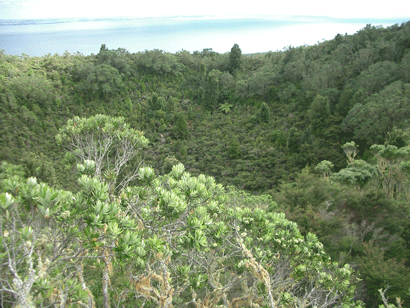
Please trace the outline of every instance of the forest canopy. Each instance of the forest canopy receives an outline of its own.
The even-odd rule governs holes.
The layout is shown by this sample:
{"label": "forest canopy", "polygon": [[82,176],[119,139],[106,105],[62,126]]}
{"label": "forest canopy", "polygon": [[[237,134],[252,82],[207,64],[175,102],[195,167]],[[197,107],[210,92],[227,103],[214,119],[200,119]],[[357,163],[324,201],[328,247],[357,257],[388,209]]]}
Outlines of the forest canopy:
{"label": "forest canopy", "polygon": [[[171,172],[157,177],[151,167],[140,167],[137,172],[129,170],[137,185],[122,185],[120,190],[113,189],[112,177],[102,175],[100,163],[87,159],[77,164],[79,189],[77,193],[57,189],[37,181],[35,177],[25,178],[17,166],[2,163],[1,188],[6,192],[0,195],[2,246],[0,253],[0,261],[4,266],[0,280],[0,292],[2,306],[12,303],[17,307],[30,307],[50,305],[67,306],[110,307],[114,304],[140,306],[152,303],[159,307],[212,306],[222,303],[226,307],[293,305],[305,304],[323,307],[344,304],[351,306],[355,288],[353,270],[347,265],[340,267],[330,260],[316,236],[310,233],[303,238],[296,224],[286,219],[283,213],[268,212],[263,205],[253,208],[233,206],[232,200],[221,184],[216,184],[214,178],[205,176],[192,177],[180,163],[173,166]],[[133,131],[131,136],[122,119],[98,115],[89,119],[79,118],[69,121],[57,137],[71,142],[74,154],[88,145],[88,153],[98,153],[99,161],[104,161],[112,156],[106,149],[112,138],[119,137],[118,149],[138,149],[140,142],[129,144],[129,139],[142,134]],[[109,165],[115,170],[124,159],[125,150]],[[95,142],[100,134],[104,137],[102,143]],[[125,175],[122,180],[130,184],[129,176]],[[90,137],[90,129],[99,131]]]}
{"label": "forest canopy", "polygon": [[0,160],[1,252],[0,293],[3,307],[25,306],[34,307],[59,306],[114,307],[136,303],[150,307],[208,307],[337,306],[350,305],[410,307],[409,114],[410,22],[385,28],[369,25],[353,35],[341,35],[313,46],[289,46],[282,51],[245,55],[236,43],[228,53],[220,54],[208,49],[193,52],[181,51],[174,54],[158,50],[131,53],[123,48],[114,50],[103,44],[96,55],[85,56],[80,53],[37,57],[0,55]]}

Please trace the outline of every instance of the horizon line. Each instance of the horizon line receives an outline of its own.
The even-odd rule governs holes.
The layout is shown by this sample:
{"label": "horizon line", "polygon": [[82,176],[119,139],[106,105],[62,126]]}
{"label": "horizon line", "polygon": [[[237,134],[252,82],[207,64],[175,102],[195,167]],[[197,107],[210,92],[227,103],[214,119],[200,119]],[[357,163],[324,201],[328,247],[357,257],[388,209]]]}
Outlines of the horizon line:
{"label": "horizon line", "polygon": [[310,19],[321,20],[319,19],[328,20],[352,20],[350,21],[367,19],[394,20],[401,20],[406,19],[410,20],[410,16],[393,16],[389,17],[381,16],[346,17],[338,17],[322,15],[277,15],[261,14],[245,15],[241,14],[235,15],[200,15],[196,14],[194,15],[175,15],[153,16],[134,16],[130,15],[126,16],[101,16],[89,17],[83,16],[61,17],[54,18],[52,17],[30,18],[0,18],[0,21],[17,21],[40,20],[57,21],[66,20],[89,21],[116,20],[139,19],[144,20],[167,19],[253,19],[251,18],[270,19],[284,20],[291,19]]}

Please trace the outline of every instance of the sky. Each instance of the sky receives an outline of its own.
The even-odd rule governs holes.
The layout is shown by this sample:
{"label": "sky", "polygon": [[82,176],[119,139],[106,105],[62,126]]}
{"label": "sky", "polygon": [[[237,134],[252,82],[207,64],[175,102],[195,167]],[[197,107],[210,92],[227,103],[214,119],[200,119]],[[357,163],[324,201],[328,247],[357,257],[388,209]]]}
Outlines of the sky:
{"label": "sky", "polygon": [[336,5],[334,1],[325,0],[271,1],[263,0],[241,1],[224,1],[218,0],[196,1],[189,0],[143,1],[118,0],[114,1],[92,0],[73,0],[67,1],[45,0],[0,0],[0,19],[27,19],[84,17],[90,18],[111,17],[150,17],[183,16],[201,15],[242,17],[263,15],[282,16],[293,16],[297,15],[310,16],[324,16],[338,18],[377,18],[381,19],[394,18],[410,18],[410,1],[400,0],[391,0],[387,2],[380,2],[365,0],[345,0]]}

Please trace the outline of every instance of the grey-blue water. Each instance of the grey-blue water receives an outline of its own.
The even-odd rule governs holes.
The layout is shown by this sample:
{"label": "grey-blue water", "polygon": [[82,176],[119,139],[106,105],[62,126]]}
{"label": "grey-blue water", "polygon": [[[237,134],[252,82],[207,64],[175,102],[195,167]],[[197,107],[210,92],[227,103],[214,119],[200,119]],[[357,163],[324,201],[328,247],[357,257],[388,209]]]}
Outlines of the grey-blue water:
{"label": "grey-blue water", "polygon": [[287,46],[313,45],[324,40],[332,39],[336,34],[353,34],[368,24],[379,25],[386,27],[395,24],[400,24],[407,20],[399,19],[368,20],[360,19],[338,19],[323,17],[277,17],[255,18],[218,18],[217,17],[186,17],[130,19],[48,19],[26,20],[0,20],[0,48],[8,54],[17,55],[26,54],[32,56],[42,56],[48,54],[61,54],[65,52],[74,53],[79,52],[86,55],[93,53],[98,53],[101,44],[106,44],[109,49],[125,48],[130,52],[159,49],[169,52],[175,52],[183,50],[192,51],[210,48],[219,53],[227,52],[235,43],[239,45],[243,53],[252,53],[281,50]]}

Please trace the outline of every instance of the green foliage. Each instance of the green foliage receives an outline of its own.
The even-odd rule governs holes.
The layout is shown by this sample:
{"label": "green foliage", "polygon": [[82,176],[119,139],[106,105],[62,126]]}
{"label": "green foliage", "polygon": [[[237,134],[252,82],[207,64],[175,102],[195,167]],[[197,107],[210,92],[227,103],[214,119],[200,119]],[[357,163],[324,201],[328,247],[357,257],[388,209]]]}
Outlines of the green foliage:
{"label": "green foliage", "polygon": [[8,86],[9,86],[12,92],[18,101],[25,105],[30,106],[34,104],[44,107],[51,105],[55,102],[55,95],[54,90],[51,83],[44,75],[36,74],[32,74],[28,75],[24,75],[13,78]]}
{"label": "green foliage", "polygon": [[232,110],[230,109],[234,106],[233,105],[228,103],[223,103],[225,104],[219,105],[221,106],[217,109],[225,113],[226,114],[227,114]]}
{"label": "green foliage", "polygon": [[353,106],[355,105],[352,101],[352,97],[354,93],[354,91],[350,88],[346,88],[342,93],[338,102],[335,107],[335,113],[343,117],[345,117]]}
{"label": "green foliage", "polygon": [[403,147],[407,145],[408,143],[409,136],[407,132],[403,131],[402,129],[398,129],[394,126],[391,131],[387,133],[385,140],[385,143],[391,145],[399,147]]}
{"label": "green foliage", "polygon": [[165,158],[163,166],[161,172],[162,170],[162,174],[166,174],[170,173],[172,169],[175,165],[179,165],[180,163],[181,162],[172,155]]}
{"label": "green foliage", "polygon": [[[122,189],[130,182],[136,179],[136,175],[139,167],[139,150],[147,146],[148,142],[143,133],[129,127],[122,117],[111,117],[103,115],[98,115],[88,118],[73,117],[75,118],[68,120],[67,125],[60,129],[59,133],[56,137],[57,143],[63,146],[76,157],[77,161],[81,162],[87,160],[94,160],[95,174],[97,178],[105,180],[109,185],[111,190],[117,191]],[[125,164],[133,160],[136,165],[130,169]]]}
{"label": "green foliage", "polygon": [[361,187],[363,186],[373,178],[377,175],[377,168],[369,164],[362,160],[356,160],[351,163],[348,167],[343,169],[338,172],[331,175],[331,180],[339,181],[344,183],[353,185],[357,185]]}
{"label": "green foliage", "polygon": [[188,137],[189,131],[187,123],[184,115],[182,114],[181,114],[178,119],[174,128],[174,134],[177,139],[185,139]]}
{"label": "green foliage", "polygon": [[364,71],[362,71],[355,81],[355,86],[362,89],[366,97],[372,94],[380,91],[387,85],[391,83],[396,80],[396,76],[397,66],[395,63],[388,61],[381,61],[372,65]]}
{"label": "green foliage", "polygon": [[331,171],[334,166],[334,165],[332,162],[325,160],[321,162],[315,167],[315,170],[317,170],[324,176],[322,177],[328,178],[331,173]]}
{"label": "green foliage", "polygon": [[[397,226],[402,224],[400,216],[408,218],[407,206],[399,210],[396,203],[378,184],[378,167],[355,159],[348,167],[338,172],[336,178],[351,179],[359,189],[352,189],[348,182],[339,185],[339,181],[334,181],[335,174],[330,175],[330,181],[316,177],[304,171],[294,183],[283,184],[274,199],[278,202],[280,209],[286,211],[288,217],[297,222],[303,233],[310,231],[316,233],[327,248],[333,259],[339,259],[343,262],[353,262],[358,264],[358,270],[364,280],[360,283],[367,293],[362,299],[368,304],[380,302],[377,290],[392,284],[387,280],[396,278],[406,280],[408,273],[408,268],[401,263],[403,256],[408,254],[401,252],[405,247],[401,246],[402,238],[390,235],[387,230],[394,233],[391,224]],[[373,263],[372,257],[367,258],[363,256],[367,246],[373,244],[373,253],[383,255],[383,251],[393,251]],[[393,296],[404,296],[407,289],[406,283],[401,287],[395,287],[395,292]],[[401,268],[395,275],[390,276],[390,262],[393,269]],[[348,143],[343,147],[356,149],[354,143]],[[376,273],[385,277],[381,280],[374,280]],[[368,183],[356,185],[364,178]],[[378,268],[371,274],[370,267]],[[370,178],[366,172],[374,173]],[[392,247],[402,247],[397,249]]]}
{"label": "green foliage", "polygon": [[[104,46],[97,55],[87,56],[78,55],[49,56],[41,58],[15,57],[2,54],[0,90],[2,132],[0,158],[17,162],[15,152],[33,152],[52,153],[50,159],[56,170],[62,170],[57,158],[63,156],[50,137],[73,115],[86,117],[101,113],[124,116],[134,128],[143,129],[155,142],[161,133],[160,149],[153,142],[148,159],[150,164],[159,164],[175,147],[169,138],[181,112],[189,121],[190,133],[182,150],[185,164],[195,173],[203,172],[217,176],[219,180],[256,190],[270,190],[282,180],[292,179],[307,163],[316,164],[323,160],[331,160],[337,170],[343,167],[339,146],[352,137],[364,147],[363,138],[353,130],[369,127],[360,119],[348,127],[344,125],[350,121],[349,115],[343,123],[344,135],[340,130],[340,118],[331,116],[333,112],[344,118],[357,102],[363,104],[370,93],[374,95],[395,80],[406,82],[406,31],[408,25],[388,28],[371,27],[351,36],[345,35],[314,46],[290,47],[284,51],[240,56],[241,67],[234,76],[228,73],[230,60],[240,48],[235,45],[231,53],[219,54],[208,49],[192,53],[184,51],[173,54],[155,50],[132,54],[123,49],[111,50]],[[233,167],[221,142],[213,142],[218,145],[210,150],[197,136],[213,138],[217,128],[227,136],[232,132],[238,134],[248,166]],[[327,98],[331,115],[323,119],[306,117],[317,94]],[[260,127],[258,106],[264,102],[269,105],[271,127]],[[386,130],[368,133],[372,142],[382,143],[391,127]],[[56,172],[64,186],[74,182],[69,172]],[[214,111],[219,108],[224,113],[229,111],[229,123],[205,111]],[[281,135],[272,145],[268,136],[274,131],[282,131]],[[205,151],[209,153],[211,164],[200,159]],[[149,109],[154,92],[158,98],[157,104]],[[399,118],[396,128],[403,129],[407,126]],[[270,174],[264,171],[274,166],[279,169]],[[383,118],[380,128],[391,120]],[[224,168],[229,176],[221,176]],[[252,153],[257,147],[262,153]],[[226,138],[217,138],[223,142]]]}
{"label": "green foliage", "polygon": [[268,105],[264,102],[263,102],[258,112],[258,118],[259,122],[264,123],[268,123],[270,119],[270,109]]}
{"label": "green foliage", "polygon": [[314,133],[319,135],[321,131],[324,127],[324,122],[325,124],[327,119],[330,115],[330,110],[329,101],[327,97],[324,97],[320,95],[317,95],[313,101],[308,111],[308,115],[310,122],[310,124]]}
{"label": "green foliage", "polygon": [[290,129],[289,130],[287,136],[286,145],[288,149],[292,152],[299,152],[301,141],[301,134],[299,130],[297,128],[293,127]]}
{"label": "green foliage", "polygon": [[236,70],[239,70],[241,66],[241,62],[242,52],[238,44],[234,44],[234,45],[231,49],[229,56],[229,71],[232,75]]}
{"label": "green foliage", "polygon": [[227,149],[228,155],[231,159],[237,159],[241,157],[240,145],[239,140],[237,136],[234,136],[230,141]]}
{"label": "green foliage", "polygon": [[[84,271],[74,265],[71,272],[60,263],[50,266],[66,276],[57,280],[47,278],[36,281],[32,290],[36,301],[51,304],[54,289],[60,297],[81,298],[80,271],[97,307],[129,294],[125,302],[115,305],[136,306],[156,306],[155,298],[144,300],[141,291],[145,282],[159,293],[163,301],[179,307],[188,302],[197,307],[206,298],[216,306],[224,300],[216,290],[227,289],[229,300],[250,294],[260,294],[256,301],[243,303],[246,307],[270,302],[271,294],[276,302],[295,306],[301,295],[288,290],[276,293],[258,274],[257,268],[265,268],[270,243],[263,243],[251,236],[253,245],[239,239],[233,229],[239,212],[230,210],[233,206],[285,211],[288,218],[297,221],[303,234],[315,233],[335,260],[356,264],[359,271],[364,264],[357,261],[364,255],[364,244],[371,241],[384,255],[379,262],[381,268],[395,257],[407,270],[409,257],[406,233],[408,214],[409,163],[407,153],[407,122],[409,22],[383,29],[369,25],[354,35],[341,35],[313,46],[290,47],[280,52],[243,55],[236,44],[229,53],[219,54],[209,49],[192,53],[183,51],[173,54],[158,50],[130,53],[124,49],[110,50],[104,44],[97,55],[49,55],[44,57],[10,56],[0,52],[0,160],[22,164],[20,168],[12,168],[3,162],[1,169],[2,202],[11,211],[5,193],[10,195],[21,211],[20,222],[30,216],[40,224],[32,225],[33,235],[43,229],[49,237],[70,243],[69,229],[57,226],[63,223],[80,228],[73,243],[93,253],[92,258],[83,258]],[[91,119],[102,113],[113,119],[121,115],[130,125],[114,128],[102,125],[106,131],[90,124],[61,140],[62,148],[55,145],[53,136],[74,116]],[[202,173],[214,176],[217,182],[257,193],[257,197],[228,189],[228,198],[236,201],[202,201],[202,181],[192,180]],[[96,135],[94,150],[113,144],[100,165],[97,158],[71,155],[71,166],[63,160],[65,148],[75,145],[73,137]],[[365,272],[358,296],[372,306],[381,301],[375,281],[370,278],[371,270]],[[143,129],[152,142],[148,145],[142,141],[130,151],[113,151],[114,147],[126,149],[132,130],[136,133]],[[404,284],[385,291],[386,296],[400,296],[407,303]],[[117,173],[115,166],[125,152],[137,154]],[[79,193],[72,198],[56,197],[57,186]],[[294,273],[298,278],[309,272],[309,266],[295,262]],[[187,223],[180,214],[185,213],[192,226],[188,233],[171,233]],[[102,274],[110,271],[105,262],[115,267],[110,289]],[[252,230],[248,221],[260,219],[248,214],[238,225]],[[177,157],[187,168],[173,173],[172,168],[179,163],[173,156]],[[39,179],[19,184],[24,173]],[[103,249],[116,253],[115,259],[104,258]],[[167,259],[171,247],[178,247],[171,263]],[[86,231],[82,228],[86,219],[96,229]],[[248,286],[244,291],[238,276],[243,274]],[[267,191],[275,197],[276,205],[265,199]],[[309,173],[315,165],[324,178]],[[174,278],[172,286],[165,283],[164,274]],[[81,177],[78,183],[73,167],[76,163]],[[79,144],[93,144],[92,138],[83,138]],[[398,281],[406,277],[405,271],[397,271]],[[46,254],[54,253],[39,244],[38,248]],[[153,169],[142,165],[151,165],[164,176],[159,177]],[[140,277],[131,284],[126,277]],[[164,292],[168,288],[175,290],[173,296]],[[193,260],[212,260],[199,265]],[[322,283],[327,279],[310,274]],[[241,252],[231,250],[233,242]],[[265,101],[269,111],[261,111]],[[67,207],[58,214],[58,206]],[[176,188],[173,181],[183,181]],[[51,269],[47,275],[57,277]],[[168,266],[177,259],[176,267]],[[111,242],[115,237],[118,248]],[[184,259],[183,253],[193,257]]]}
{"label": "green foliage", "polygon": [[21,159],[21,164],[24,168],[25,174],[30,177],[35,177],[42,181],[47,183],[53,186],[58,186],[58,181],[56,171],[54,166],[51,160],[47,156],[42,153],[37,154],[32,152],[28,152],[30,153],[25,153]]}
{"label": "green foliage", "polygon": [[[17,304],[34,300],[45,303],[54,302],[64,306],[66,301],[96,303],[109,307],[111,302],[108,286],[115,292],[120,293],[131,289],[135,290],[116,300],[125,303],[141,297],[159,304],[160,300],[171,303],[174,299],[173,290],[178,290],[178,300],[188,301],[193,292],[202,292],[197,299],[213,298],[218,302],[223,295],[234,300],[238,288],[248,280],[255,281],[254,288],[263,287],[251,292],[248,302],[256,301],[267,304],[272,301],[273,294],[280,297],[286,289],[287,300],[303,300],[312,303],[325,303],[336,300],[349,303],[354,295],[352,270],[347,266],[340,268],[330,261],[317,237],[309,233],[304,239],[295,224],[287,220],[284,215],[266,211],[275,209],[276,205],[269,196],[253,197],[230,188],[229,193],[211,177],[203,175],[192,177],[181,164],[175,165],[169,174],[158,177],[151,167],[143,167],[138,170],[138,186],[124,186],[117,198],[101,178],[93,176],[98,162],[87,160],[77,166],[82,175],[79,179],[79,192],[75,195],[67,191],[57,190],[44,184],[38,184],[36,179],[4,178],[1,186],[7,191],[0,195],[0,231],[5,238],[0,253],[1,261],[11,264],[0,280],[2,299],[10,293],[15,296]],[[112,134],[112,129],[122,128],[116,133],[122,137],[127,128],[120,119],[97,116],[95,118],[70,120],[57,139],[77,130],[82,133],[98,129]],[[96,277],[83,268],[87,264],[100,273],[101,285],[96,289],[95,281]],[[308,279],[312,291],[301,294],[297,291]],[[223,287],[223,294],[217,294],[209,286],[209,282]],[[38,260],[39,275],[33,275],[34,260]],[[125,277],[113,266],[113,262],[128,273]],[[337,287],[338,295],[325,290]],[[66,296],[55,297],[56,290]],[[280,268],[284,273],[280,276],[275,275]],[[13,264],[26,263],[18,269]],[[146,292],[147,286],[156,292]],[[19,288],[23,284],[27,287]]]}
{"label": "green foliage", "polygon": [[359,264],[362,272],[365,278],[364,281],[367,287],[368,296],[373,299],[372,301],[375,305],[379,300],[379,289],[388,287],[388,296],[394,298],[406,298],[406,291],[410,286],[410,271],[405,266],[403,262],[399,262],[395,259],[386,259],[382,251],[370,243],[369,245],[365,245],[365,250],[363,256],[359,258]]}
{"label": "green foliage", "polygon": [[410,147],[406,146],[407,147],[398,148],[392,145],[372,145],[370,149],[374,154],[377,161],[377,167],[380,177],[381,186],[388,195],[392,197],[400,195],[400,194],[406,185],[406,165],[410,157]]}
{"label": "green foliage", "polygon": [[409,84],[403,84],[400,80],[387,86],[380,92],[372,95],[362,104],[355,105],[344,120],[342,126],[345,131],[352,132],[357,139],[367,140],[368,144],[377,143],[382,143],[386,134],[395,126],[398,128],[402,127],[409,115],[409,101],[408,96],[409,88]]}
{"label": "green foliage", "polygon": [[222,73],[218,70],[217,69],[213,69],[213,70],[209,72],[206,79],[204,91],[202,95],[202,99],[204,106],[206,110],[212,111],[217,108],[216,107],[218,104],[220,91],[219,88],[219,79]]}
{"label": "green foliage", "polygon": [[342,148],[348,159],[347,160],[348,164],[349,164],[353,163],[358,152],[358,147],[353,140],[352,142],[348,142],[343,145]]}
{"label": "green foliage", "polygon": [[98,65],[85,67],[79,74],[85,74],[84,80],[78,85],[78,90],[88,97],[96,96],[100,98],[108,98],[118,93],[122,90],[123,86],[122,80],[120,75],[117,69],[107,64],[100,64]]}
{"label": "green foliage", "polygon": [[181,74],[184,68],[182,64],[177,61],[176,57],[169,53],[167,53],[161,50],[156,49],[151,51],[147,50],[144,52],[136,54],[135,60],[135,64],[141,71],[149,73],[152,72],[161,75],[170,75],[177,76]]}
{"label": "green foliage", "polygon": [[166,102],[165,107],[165,111],[169,114],[173,113],[175,110],[176,105],[175,100],[173,97],[169,97],[167,101]]}
{"label": "green foliage", "polygon": [[97,64],[105,64],[109,65],[118,70],[118,71],[123,77],[127,77],[132,73],[131,68],[128,62],[123,55],[126,51],[123,49],[114,50],[110,50],[104,45],[106,44],[102,44],[99,52],[96,57],[97,59]]}
{"label": "green foliage", "polygon": [[159,110],[163,108],[163,98],[159,98],[157,94],[155,93],[154,93],[148,103],[153,111]]}

